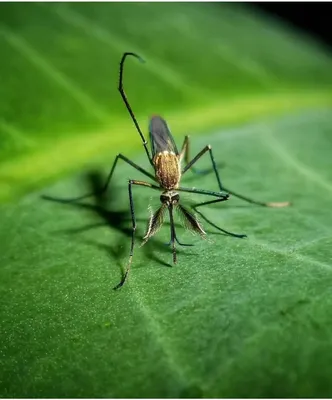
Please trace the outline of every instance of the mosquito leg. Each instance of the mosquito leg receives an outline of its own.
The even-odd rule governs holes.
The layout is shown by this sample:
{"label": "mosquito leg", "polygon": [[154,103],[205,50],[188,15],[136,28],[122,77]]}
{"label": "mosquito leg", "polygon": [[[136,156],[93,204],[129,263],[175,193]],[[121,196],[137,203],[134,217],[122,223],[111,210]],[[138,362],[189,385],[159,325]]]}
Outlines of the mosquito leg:
{"label": "mosquito leg", "polygon": [[208,219],[205,215],[198,210],[196,209],[201,206],[216,203],[217,203],[224,200],[221,199],[217,199],[213,200],[197,204],[191,207],[206,221],[206,222],[218,230],[230,236],[236,237],[239,238],[244,238],[248,236],[245,234],[239,234],[233,233],[219,227]]}
{"label": "mosquito leg", "polygon": [[283,202],[265,202],[257,201],[247,197],[240,194],[238,194],[231,190],[227,189],[224,187],[223,186],[223,190],[233,195],[234,196],[239,198],[250,203],[258,205],[265,207],[277,208],[286,207],[291,205],[291,202],[287,201]]}
{"label": "mosquito leg", "polygon": [[105,183],[103,187],[97,192],[94,192],[83,195],[75,198],[67,199],[57,199],[47,196],[41,196],[45,199],[52,200],[58,200],[65,203],[69,203],[78,201],[91,197],[91,196],[99,194],[99,195],[105,193],[110,183],[115,169],[117,165],[118,160],[120,159],[124,161],[130,165],[134,168],[150,178],[150,179],[155,180],[155,177],[147,171],[123,155],[122,154],[118,154],[115,159],[112,167],[109,173]]}
{"label": "mosquito leg", "polygon": [[[186,135],[184,140],[180,154],[180,160],[182,160],[184,158],[186,165],[189,164],[190,160],[190,140],[188,135]],[[191,171],[197,174],[204,175],[206,175],[210,173],[214,170],[213,168],[209,168],[202,170],[198,169],[193,166],[191,167]],[[220,167],[224,164],[219,164],[219,168]]]}
{"label": "mosquito leg", "polygon": [[190,246],[195,246],[192,244],[188,244],[182,243],[177,239],[179,238],[175,237],[176,242],[181,246],[185,246],[189,247]]}
{"label": "mosquito leg", "polygon": [[143,186],[155,189],[159,189],[158,187],[149,183],[142,181],[134,180],[130,180],[128,184],[129,199],[130,203],[130,208],[132,223],[132,230],[131,243],[129,259],[126,269],[119,284],[112,289],[116,290],[123,286],[128,277],[128,276],[132,262],[134,251],[135,240],[136,222],[134,203],[132,192],[132,185]]}
{"label": "mosquito leg", "polygon": [[218,184],[220,191],[224,191],[230,193],[232,195],[250,203],[266,207],[285,207],[290,205],[290,202],[263,202],[252,199],[242,195],[238,194],[231,190],[229,190],[222,185],[221,181],[216,165],[211,146],[208,145],[202,149],[185,167],[182,172],[182,175],[188,170],[192,168],[195,163],[207,152],[209,152],[212,165]]}
{"label": "mosquito leg", "polygon": [[127,56],[132,56],[138,59],[141,63],[145,62],[141,57],[136,54],[132,52],[125,52],[120,62],[119,84],[118,89],[125,104],[128,111],[137,130],[140,136],[143,143],[144,148],[150,163],[153,167],[153,163],[152,158],[149,151],[147,142],[142,132],[135,116],[127,99],[123,86],[123,76],[124,62]]}
{"label": "mosquito leg", "polygon": [[218,192],[207,190],[192,188],[177,187],[179,188],[175,189],[180,192],[185,192],[197,194],[201,194],[211,196],[216,197],[219,199],[215,202],[220,201],[224,201],[228,199],[229,198],[229,194],[227,193]]}
{"label": "mosquito leg", "polygon": [[[177,239],[179,238],[175,237],[175,241],[181,246],[187,246],[185,247],[195,246],[192,244],[188,244],[182,243]],[[170,246],[172,243],[172,241],[169,242],[164,244],[167,246]]]}
{"label": "mosquito leg", "polygon": [[188,162],[182,171],[182,175],[184,175],[186,171],[187,171],[192,168],[193,168],[193,166],[205,153],[209,151],[212,164],[212,167],[215,173],[216,178],[218,183],[219,190],[223,192],[223,188],[221,182],[221,181],[216,165],[210,145],[206,145],[190,162]]}

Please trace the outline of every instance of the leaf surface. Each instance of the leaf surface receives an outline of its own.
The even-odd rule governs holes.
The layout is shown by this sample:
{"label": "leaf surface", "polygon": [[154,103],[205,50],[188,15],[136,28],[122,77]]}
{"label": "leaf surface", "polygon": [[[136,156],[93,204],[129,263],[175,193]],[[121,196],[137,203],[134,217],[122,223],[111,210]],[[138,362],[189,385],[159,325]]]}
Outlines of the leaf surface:
{"label": "leaf surface", "polygon": [[[181,241],[193,243],[195,247],[178,249],[179,263],[171,269],[172,254],[165,244],[169,239],[169,225],[165,225],[158,235],[140,249],[137,244],[129,282],[119,291],[113,292],[112,287],[118,283],[129,252],[130,221],[126,185],[128,177],[141,179],[140,173],[123,164],[116,174],[116,180],[110,191],[110,200],[105,203],[91,201],[78,205],[60,204],[41,200],[38,193],[27,197],[15,206],[2,206],[0,240],[2,244],[1,265],[2,395],[13,396],[181,397],[186,396],[258,397],[329,396],[332,390],[330,378],[332,278],[331,249],[331,215],[329,211],[332,193],[330,160],[331,138],[331,111],[303,113],[218,132],[204,138],[195,137],[193,148],[197,152],[208,140],[215,150],[215,156],[227,165],[221,170],[224,183],[238,192],[265,200],[293,200],[294,206],[283,209],[268,209],[248,205],[234,198],[221,205],[206,207],[204,215],[218,225],[233,232],[249,234],[247,240],[222,236],[202,221],[211,242],[194,237],[178,226],[177,231]],[[141,242],[148,216],[147,203],[155,207],[159,202],[157,193],[138,187],[135,196],[138,223],[137,242]],[[59,198],[84,193],[95,178],[81,176],[58,183],[46,191]],[[214,175],[197,178],[188,174],[183,184],[216,190]],[[182,196],[185,205],[198,198]],[[210,166],[207,158],[200,163],[203,168]],[[147,163],[143,157],[134,160],[143,165]]]}
{"label": "leaf surface", "polygon": [[[326,49],[271,20],[260,17],[247,7],[151,3],[75,4],[7,4],[1,4],[0,44],[2,53],[0,96],[0,199],[2,203],[0,210],[0,397],[331,397],[332,329],[331,199],[332,195],[331,57]],[[179,148],[184,135],[192,132],[191,155],[211,143],[225,187],[262,201],[293,201],[293,207],[274,210],[246,204],[233,196],[226,202],[200,209],[215,224],[230,231],[249,235],[245,240],[224,236],[202,219],[209,240],[204,241],[186,232],[177,219],[178,239],[195,247],[178,247],[178,264],[173,267],[167,220],[158,234],[140,248],[149,215],[148,204],[155,211],[160,204],[159,193],[145,188],[133,188],[138,223],[134,260],[128,283],[116,293],[112,288],[118,283],[129,256],[131,225],[127,187],[128,179],[145,179],[140,173],[121,161],[107,195],[72,205],[42,200],[42,194],[65,198],[89,192],[103,183],[116,153],[121,152],[143,167],[149,168],[138,137],[117,92],[118,63],[123,51],[136,51],[146,59],[144,66],[131,60],[126,67],[126,89],[142,127],[147,126],[149,116],[157,112],[166,118]],[[188,172],[183,178],[183,186],[218,190],[214,175],[196,176]],[[180,198],[185,206],[205,198],[184,193]],[[210,167],[208,155],[196,164],[203,169]]]}

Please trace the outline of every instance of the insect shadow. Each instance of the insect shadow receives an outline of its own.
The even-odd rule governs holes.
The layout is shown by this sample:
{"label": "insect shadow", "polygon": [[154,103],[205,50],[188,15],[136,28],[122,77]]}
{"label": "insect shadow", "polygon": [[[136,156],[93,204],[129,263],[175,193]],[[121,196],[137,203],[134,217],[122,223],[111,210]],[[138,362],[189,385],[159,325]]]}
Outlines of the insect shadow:
{"label": "insect shadow", "polygon": [[[115,260],[121,271],[122,275],[126,274],[121,261],[126,254],[126,249],[127,238],[131,237],[132,231],[130,226],[131,218],[129,209],[119,209],[118,205],[117,190],[114,190],[114,184],[111,184],[107,192],[101,190],[105,181],[105,177],[100,171],[92,170],[85,174],[84,181],[93,194],[93,198],[89,203],[81,201],[72,202],[65,199],[44,195],[41,196],[43,200],[50,201],[88,211],[98,218],[100,221],[76,228],[71,228],[59,231],[60,233],[73,234],[79,234],[85,231],[101,228],[106,226],[117,231],[123,235],[121,239],[115,243],[105,244],[93,240],[85,239],[84,242],[106,252]],[[156,253],[168,253],[167,243],[163,243],[161,240],[154,238],[154,242],[148,242],[143,248],[145,256],[150,260],[166,267],[172,267],[172,265],[156,255]],[[137,218],[137,222],[146,223],[146,219]],[[142,236],[139,229],[137,229],[138,236]],[[190,256],[196,255],[191,251]],[[164,225],[170,225],[168,222]]]}

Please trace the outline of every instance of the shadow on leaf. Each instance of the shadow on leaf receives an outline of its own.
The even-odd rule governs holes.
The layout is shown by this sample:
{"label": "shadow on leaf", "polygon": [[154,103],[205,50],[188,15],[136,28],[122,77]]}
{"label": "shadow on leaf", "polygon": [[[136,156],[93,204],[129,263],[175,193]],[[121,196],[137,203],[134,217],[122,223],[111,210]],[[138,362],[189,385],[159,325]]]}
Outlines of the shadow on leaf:
{"label": "shadow on leaf", "polygon": [[[129,254],[130,243],[132,231],[130,209],[122,210],[118,210],[119,202],[116,195],[116,190],[112,190],[112,184],[107,191],[103,193],[102,189],[106,178],[99,171],[92,171],[87,173],[85,178],[93,203],[82,202],[81,200],[54,197],[43,195],[42,199],[82,209],[87,210],[100,219],[99,222],[89,224],[82,227],[74,228],[58,231],[58,233],[74,234],[78,234],[89,230],[107,226],[118,231],[124,236],[116,243],[108,245],[92,240],[84,240],[85,244],[91,245],[105,252],[115,260],[122,273],[124,273],[124,267],[123,258]],[[166,267],[172,267],[172,264],[167,262],[155,255],[156,251],[167,254],[171,256],[168,246],[164,243],[154,238],[145,244],[140,250],[136,243],[136,251],[143,250],[148,259]],[[177,251],[182,256],[194,256],[198,254],[190,252],[190,254],[182,251],[178,249]],[[148,222],[145,220],[136,218],[136,222]],[[137,228],[136,237],[141,236]],[[169,223],[164,224],[169,226]],[[145,265],[141,265],[139,268]]]}

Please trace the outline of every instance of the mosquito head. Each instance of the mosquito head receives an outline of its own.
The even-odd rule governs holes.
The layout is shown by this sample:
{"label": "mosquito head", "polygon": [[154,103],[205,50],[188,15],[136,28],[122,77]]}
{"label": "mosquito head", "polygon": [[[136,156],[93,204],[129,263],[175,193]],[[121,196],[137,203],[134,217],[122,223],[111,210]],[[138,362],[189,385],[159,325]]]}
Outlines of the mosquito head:
{"label": "mosquito head", "polygon": [[168,206],[172,205],[176,205],[179,203],[180,197],[178,193],[170,191],[171,192],[165,192],[161,194],[160,199],[161,203],[166,205]]}

